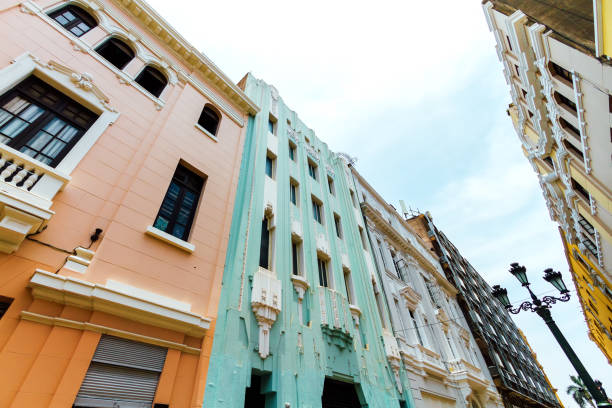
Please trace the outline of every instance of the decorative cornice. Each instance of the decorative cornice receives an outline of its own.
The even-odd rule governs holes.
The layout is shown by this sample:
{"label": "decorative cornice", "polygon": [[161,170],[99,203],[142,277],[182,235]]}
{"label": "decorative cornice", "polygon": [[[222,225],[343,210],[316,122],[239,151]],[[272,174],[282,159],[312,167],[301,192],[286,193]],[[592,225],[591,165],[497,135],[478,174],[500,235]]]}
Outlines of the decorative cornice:
{"label": "decorative cornice", "polygon": [[37,268],[28,285],[32,290],[32,294],[34,298],[106,313],[153,326],[172,330],[196,337],[203,337],[210,325],[210,320],[196,314],[175,309],[135,296],[129,295],[112,290],[104,286],[51,273]]}

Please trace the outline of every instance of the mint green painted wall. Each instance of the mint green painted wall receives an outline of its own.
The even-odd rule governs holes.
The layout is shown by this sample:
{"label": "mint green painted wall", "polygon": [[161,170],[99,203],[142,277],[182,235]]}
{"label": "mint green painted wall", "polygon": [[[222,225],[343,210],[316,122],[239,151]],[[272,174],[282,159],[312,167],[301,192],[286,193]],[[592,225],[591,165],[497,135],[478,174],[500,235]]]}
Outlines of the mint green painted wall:
{"label": "mint green painted wall", "polygon": [[[277,277],[282,283],[282,309],[270,331],[270,355],[264,360],[258,354],[258,325],[251,308],[252,275],[258,270],[261,227],[264,212],[265,164],[272,87],[249,75],[246,84],[246,94],[261,107],[261,113],[249,120],[226,260],[220,301],[203,407],[244,407],[245,387],[249,386],[252,370],[263,373],[262,392],[268,395],[266,407],[320,407],[325,376],[360,384],[364,407],[399,407],[399,399],[405,399],[407,408],[413,406],[408,383],[404,377],[403,395],[398,392],[386,359],[382,338],[382,329],[364,256],[357,224],[360,213],[352,204],[349,193],[351,187],[344,163],[319,140],[279,98],[277,104],[276,137],[278,141],[275,176],[277,201],[274,214],[275,232],[274,269]],[[291,219],[302,221],[304,275],[310,285],[304,299],[304,313],[311,319],[308,327],[298,320],[298,297],[291,281]],[[323,233],[329,242],[331,271],[336,293],[319,287],[315,237]],[[342,253],[348,254],[356,303],[362,311],[360,334],[349,313],[342,269]],[[308,174],[307,162],[308,156],[304,137],[308,137],[315,153],[311,158],[318,159],[319,180],[315,181]],[[333,295],[338,297],[338,319],[343,330],[331,330],[321,324],[323,311],[331,322],[337,317],[331,303]],[[323,202],[325,225],[319,225],[312,216],[311,194]],[[288,150],[289,136],[287,119],[297,134],[297,163],[290,160]],[[289,177],[299,182],[299,206],[289,203]],[[338,214],[342,219],[343,240],[336,237],[333,213]],[[328,192],[327,174],[334,176],[335,197]],[[367,350],[362,343],[362,337],[367,340]]]}

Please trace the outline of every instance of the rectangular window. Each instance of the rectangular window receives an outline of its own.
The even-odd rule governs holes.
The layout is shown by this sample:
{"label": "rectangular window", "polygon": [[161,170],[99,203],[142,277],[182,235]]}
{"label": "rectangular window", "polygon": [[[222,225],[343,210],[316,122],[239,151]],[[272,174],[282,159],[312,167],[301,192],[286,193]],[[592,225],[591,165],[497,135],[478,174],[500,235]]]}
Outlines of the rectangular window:
{"label": "rectangular window", "polygon": [[554,98],[558,105],[562,106],[571,112],[575,114],[577,112],[577,108],[576,103],[557,91],[554,91]]}
{"label": "rectangular window", "polygon": [[8,309],[13,301],[13,299],[8,297],[0,296],[0,319],[1,319]]}
{"label": "rectangular window", "polygon": [[270,242],[269,219],[264,217],[262,221],[261,233],[260,250],[260,257],[259,266],[266,269],[269,269]]}
{"label": "rectangular window", "polygon": [[507,43],[510,51],[512,51],[512,47],[510,38],[506,35]]}
{"label": "rectangular window", "polygon": [[276,135],[276,121],[273,120],[271,116],[268,121],[268,130],[270,134]]}
{"label": "rectangular window", "polygon": [[590,195],[588,191],[579,183],[574,179],[572,177],[571,180],[572,187],[576,192],[582,198],[588,203],[590,203]]}
{"label": "rectangular window", "polygon": [[272,179],[276,178],[275,177],[275,167],[276,161],[274,156],[269,152],[268,152],[266,156],[265,171],[266,175]]}
{"label": "rectangular window", "polygon": [[367,251],[367,241],[364,230],[361,226],[358,226],[360,236],[363,248],[363,249]]}
{"label": "rectangular window", "polygon": [[392,251],[391,250],[391,255],[394,268],[397,278],[403,281],[403,277],[399,267],[398,265],[398,261],[396,258],[396,254]]}
{"label": "rectangular window", "polygon": [[290,202],[295,205],[297,206],[298,204],[298,191],[299,187],[298,183],[294,179],[290,179]]}
{"label": "rectangular window", "polygon": [[35,77],[31,76],[0,97],[0,143],[5,144],[37,160],[52,167],[56,167],[96,120],[98,116],[70,98]]}
{"label": "rectangular window", "polygon": [[329,176],[327,177],[329,193],[334,196],[335,196],[335,188],[333,179]]}
{"label": "rectangular window", "polygon": [[301,259],[302,247],[301,242],[300,242],[293,240],[292,243],[292,274],[295,275],[301,275]]}
{"label": "rectangular window", "polygon": [[311,177],[315,180],[318,180],[317,170],[317,166],[314,162],[309,159],[308,162],[308,170],[310,177]]}
{"label": "rectangular window", "polygon": [[350,190],[350,193],[351,201],[354,207],[357,208],[357,204],[354,191],[352,190]]}
{"label": "rectangular window", "polygon": [[341,239],[343,238],[343,234],[340,216],[338,214],[334,214],[334,222],[335,226],[336,234],[339,239]]}
{"label": "rectangular window", "polygon": [[293,162],[297,161],[297,150],[296,152],[297,146],[291,141],[289,141],[288,146],[289,157]]}
{"label": "rectangular window", "polygon": [[329,287],[329,283],[328,268],[327,261],[322,259],[323,258],[318,257],[317,259],[318,265],[319,281],[319,285],[325,287]]}
{"label": "rectangular window", "polygon": [[315,220],[319,223],[323,225],[322,206],[322,204],[317,200],[313,197],[312,200],[313,216]]}
{"label": "rectangular window", "polygon": [[551,61],[549,67],[552,68],[552,73],[554,77],[561,78],[571,84],[573,81],[571,72],[570,72],[559,65]]}
{"label": "rectangular window", "polygon": [[411,309],[409,312],[413,326],[414,329],[416,334],[417,339],[420,345],[424,345],[422,336],[420,330],[419,326],[415,317],[414,313]]}
{"label": "rectangular window", "polygon": [[347,297],[347,301],[351,304],[355,304],[354,300],[353,299],[352,289],[351,274],[350,270],[346,269],[343,270],[344,277],[344,281]]}
{"label": "rectangular window", "polygon": [[184,165],[179,164],[174,174],[155,221],[154,227],[183,240],[187,240],[193,221],[205,180],[206,179],[187,169]]}

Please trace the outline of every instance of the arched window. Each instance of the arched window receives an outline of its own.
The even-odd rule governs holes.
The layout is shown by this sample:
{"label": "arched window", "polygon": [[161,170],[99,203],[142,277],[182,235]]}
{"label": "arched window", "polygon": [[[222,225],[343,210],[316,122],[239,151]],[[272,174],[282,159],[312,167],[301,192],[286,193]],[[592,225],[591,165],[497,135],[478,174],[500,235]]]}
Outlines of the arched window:
{"label": "arched window", "polygon": [[96,48],[96,52],[106,59],[109,62],[120,70],[121,70],[133,59],[135,55],[131,47],[124,42],[117,38],[112,37]]}
{"label": "arched window", "polygon": [[165,76],[157,69],[151,66],[146,66],[141,72],[138,76],[135,81],[137,83],[150,93],[156,97],[159,97],[167,84],[167,80]]}
{"label": "arched window", "polygon": [[66,29],[76,36],[80,37],[93,28],[97,26],[96,20],[87,12],[81,8],[73,5],[67,5],[51,13],[50,16]]}
{"label": "arched window", "polygon": [[198,121],[198,125],[199,125],[211,134],[216,136],[218,129],[220,121],[220,115],[214,107],[210,104],[206,104],[202,112]]}

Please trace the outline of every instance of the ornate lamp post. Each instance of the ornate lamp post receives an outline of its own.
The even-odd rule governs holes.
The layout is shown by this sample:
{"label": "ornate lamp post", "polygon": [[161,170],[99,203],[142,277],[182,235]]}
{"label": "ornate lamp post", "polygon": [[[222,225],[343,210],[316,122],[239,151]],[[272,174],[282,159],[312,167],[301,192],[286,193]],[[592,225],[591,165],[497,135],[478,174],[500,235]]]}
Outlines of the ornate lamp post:
{"label": "ornate lamp post", "polygon": [[540,299],[534,294],[530,288],[526,273],[526,268],[516,263],[512,263],[509,272],[518,279],[522,286],[527,288],[531,297],[532,301],[526,301],[514,309],[508,297],[507,290],[497,285],[493,286],[492,295],[499,300],[506,310],[513,314],[517,314],[522,310],[535,312],[544,320],[580,377],[591,395],[595,400],[598,407],[608,407],[612,406],[607,400],[588,373],[556,324],[553,319],[550,311],[551,305],[556,303],[557,301],[566,302],[570,299],[570,294],[564,283],[560,272],[556,272],[549,268],[544,271],[545,274],[543,278],[554,286],[560,293],[562,297],[545,296]]}

